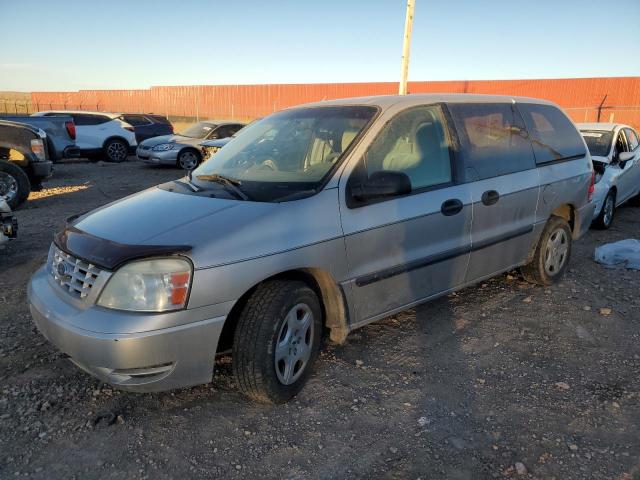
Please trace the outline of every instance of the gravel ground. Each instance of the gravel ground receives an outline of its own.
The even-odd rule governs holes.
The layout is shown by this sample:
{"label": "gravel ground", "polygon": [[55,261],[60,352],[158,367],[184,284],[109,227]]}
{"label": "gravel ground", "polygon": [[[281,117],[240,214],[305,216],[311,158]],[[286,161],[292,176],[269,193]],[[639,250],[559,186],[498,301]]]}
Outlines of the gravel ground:
{"label": "gravel ground", "polygon": [[554,288],[533,287],[513,272],[355,331],[343,346],[326,345],[314,375],[302,393],[286,406],[267,406],[248,402],[235,388],[228,356],[219,359],[213,384],[159,394],[121,393],[85,374],[60,355],[33,327],[26,301],[26,280],[44,261],[53,232],[61,227],[66,217],[180,175],[179,171],[130,162],[118,165],[79,163],[58,165],[54,177],[17,214],[20,224],[19,238],[0,252],[0,477],[61,478],[364,478],[481,479],[486,478],[639,479],[640,471],[640,271],[608,270],[592,262],[595,245],[640,235],[640,208],[622,207],[610,232],[592,231],[575,246],[567,277]]}

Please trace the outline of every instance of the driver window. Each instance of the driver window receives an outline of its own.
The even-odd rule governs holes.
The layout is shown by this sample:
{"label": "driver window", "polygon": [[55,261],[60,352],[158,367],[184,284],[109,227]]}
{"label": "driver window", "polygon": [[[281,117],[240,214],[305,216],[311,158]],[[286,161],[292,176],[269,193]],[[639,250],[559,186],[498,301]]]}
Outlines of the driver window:
{"label": "driver window", "polygon": [[628,128],[624,129],[626,135],[628,146],[630,151],[634,151],[638,146],[639,142],[636,133],[632,130]]}
{"label": "driver window", "polygon": [[615,160],[620,153],[628,151],[626,140],[624,136],[623,131],[620,131],[617,136],[615,144],[613,157]]}
{"label": "driver window", "polygon": [[368,176],[380,171],[392,171],[405,173],[409,177],[413,190],[452,182],[451,160],[449,147],[444,128],[444,121],[440,109],[434,106],[413,108],[399,114],[388,123],[378,135],[369,148],[365,157],[365,163]]}

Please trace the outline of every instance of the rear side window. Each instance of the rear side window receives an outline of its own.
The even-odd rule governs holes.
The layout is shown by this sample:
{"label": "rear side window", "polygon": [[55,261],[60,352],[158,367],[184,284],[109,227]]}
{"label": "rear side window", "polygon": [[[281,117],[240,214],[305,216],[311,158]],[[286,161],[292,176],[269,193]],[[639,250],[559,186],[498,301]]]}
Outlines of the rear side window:
{"label": "rear side window", "polygon": [[522,115],[529,132],[535,155],[538,164],[575,158],[586,155],[584,143],[572,122],[556,107],[550,105],[534,104],[518,104],[518,108]]}
{"label": "rear side window", "polygon": [[160,115],[149,115],[149,118],[156,123],[164,124],[169,125],[171,124],[169,120],[165,117]]}
{"label": "rear side window", "polygon": [[83,114],[72,114],[73,119],[76,126],[89,126],[102,124],[107,122],[111,120],[109,117],[101,115]]}
{"label": "rear side window", "polygon": [[535,168],[535,158],[522,120],[511,104],[450,104],[449,108],[459,137],[462,157],[464,164],[464,182],[484,179]]}
{"label": "rear side window", "polygon": [[150,120],[144,116],[140,115],[124,115],[123,120],[133,126],[140,126],[147,125],[151,124]]}

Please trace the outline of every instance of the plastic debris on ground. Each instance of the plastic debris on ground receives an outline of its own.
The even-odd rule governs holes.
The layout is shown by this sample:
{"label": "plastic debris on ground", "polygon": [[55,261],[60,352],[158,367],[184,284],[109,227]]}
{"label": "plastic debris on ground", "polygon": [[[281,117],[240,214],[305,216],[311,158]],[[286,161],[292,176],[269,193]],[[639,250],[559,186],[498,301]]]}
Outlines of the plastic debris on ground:
{"label": "plastic debris on ground", "polygon": [[602,245],[595,249],[595,261],[609,267],[624,267],[629,269],[640,270],[640,240],[632,239],[627,239],[616,242]]}

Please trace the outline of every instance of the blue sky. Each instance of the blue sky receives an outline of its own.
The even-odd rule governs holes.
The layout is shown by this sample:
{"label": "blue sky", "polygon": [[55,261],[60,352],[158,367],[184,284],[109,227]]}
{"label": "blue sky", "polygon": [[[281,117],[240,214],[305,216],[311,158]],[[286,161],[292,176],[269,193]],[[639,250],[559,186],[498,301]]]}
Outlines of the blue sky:
{"label": "blue sky", "polygon": [[[331,0],[313,1],[116,0],[0,0],[0,90],[72,90],[86,88],[145,88],[154,85],[234,84],[398,81],[400,61],[405,12],[405,0]],[[505,79],[640,75],[640,0],[619,0],[614,3],[588,0],[416,0],[416,5],[409,80]]]}

